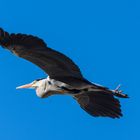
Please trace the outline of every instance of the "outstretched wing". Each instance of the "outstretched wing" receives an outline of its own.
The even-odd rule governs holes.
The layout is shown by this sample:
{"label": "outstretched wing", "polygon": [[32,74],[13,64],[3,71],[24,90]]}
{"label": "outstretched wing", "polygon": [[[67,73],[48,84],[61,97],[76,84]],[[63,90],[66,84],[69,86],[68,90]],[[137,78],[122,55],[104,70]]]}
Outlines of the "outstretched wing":
{"label": "outstretched wing", "polygon": [[[47,46],[43,40],[37,37],[31,35],[21,34],[10,34],[2,29],[0,27],[0,44],[2,47],[7,49],[18,56],[27,60],[30,61],[38,66],[42,69],[52,78],[69,84],[72,79],[73,81],[73,78],[79,80],[83,79],[83,77],[78,67],[73,61],[63,54],[52,49],[47,47]],[[66,78],[67,80],[70,76],[71,80],[67,81]]]}
{"label": "outstretched wing", "polygon": [[122,115],[121,111],[120,106],[121,108],[120,103],[118,99],[114,98],[113,94],[109,91],[105,90],[100,90],[102,91],[95,91],[97,92],[92,91],[83,93],[84,94],[78,94],[74,96],[76,97],[74,97],[80,105],[82,109],[84,109],[86,112],[95,117],[99,117],[100,116],[105,117],[118,118],[122,116]]}

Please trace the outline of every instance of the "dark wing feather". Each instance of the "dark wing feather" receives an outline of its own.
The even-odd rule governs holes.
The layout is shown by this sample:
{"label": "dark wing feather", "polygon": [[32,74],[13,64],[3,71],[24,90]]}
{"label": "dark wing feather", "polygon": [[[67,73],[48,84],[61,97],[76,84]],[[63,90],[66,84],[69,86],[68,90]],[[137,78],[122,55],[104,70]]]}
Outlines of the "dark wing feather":
{"label": "dark wing feather", "polygon": [[120,107],[120,103],[118,99],[114,98],[113,94],[109,91],[108,92],[105,90],[101,90],[103,91],[99,91],[93,92],[95,91],[86,92],[82,94],[75,95],[75,99],[77,100],[81,107],[83,109],[88,113],[93,116],[95,117],[99,117],[99,116],[115,118],[120,118],[122,115]]}
{"label": "dark wing feather", "polygon": [[28,60],[37,65],[42,69],[52,78],[67,83],[67,80],[65,79],[72,78],[76,78],[82,82],[84,81],[87,85],[88,81],[84,80],[84,79],[77,65],[70,59],[66,56],[61,53],[56,51],[52,49],[47,47],[47,46],[42,39],[39,38],[31,35],[19,34],[10,34],[6,32],[2,29],[0,29],[0,45],[5,48],[9,50],[13,53],[20,57],[24,58],[24,59]]}

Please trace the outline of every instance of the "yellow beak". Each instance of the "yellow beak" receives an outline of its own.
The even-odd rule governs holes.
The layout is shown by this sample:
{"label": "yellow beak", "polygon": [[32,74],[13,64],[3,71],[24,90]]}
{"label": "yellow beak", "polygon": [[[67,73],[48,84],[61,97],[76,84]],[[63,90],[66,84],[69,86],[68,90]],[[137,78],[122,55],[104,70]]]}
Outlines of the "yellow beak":
{"label": "yellow beak", "polygon": [[29,84],[28,84],[17,87],[15,88],[18,89],[28,88],[32,88],[32,86],[34,84],[31,83]]}

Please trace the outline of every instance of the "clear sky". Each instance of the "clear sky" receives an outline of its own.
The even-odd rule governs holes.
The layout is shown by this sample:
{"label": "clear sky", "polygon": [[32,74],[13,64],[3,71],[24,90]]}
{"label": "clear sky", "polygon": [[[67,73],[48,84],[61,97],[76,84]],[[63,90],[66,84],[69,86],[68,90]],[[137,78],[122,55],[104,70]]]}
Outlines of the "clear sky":
{"label": "clear sky", "polygon": [[44,72],[34,65],[22,59],[19,59],[0,47],[0,140],[57,140],[109,140],[133,140],[140,139],[139,131],[140,121],[140,93],[139,89],[140,55],[140,3],[136,0],[105,0],[84,0],[26,0],[22,1],[16,0],[5,0],[0,2],[0,26],[9,32],[33,34],[40,37],[46,41],[48,46],[64,53],[74,60],[79,66],[85,77],[92,81],[106,86],[113,89],[120,83],[122,84],[122,89],[132,98],[128,99],[121,99],[123,114],[125,115],[121,119],[97,118],[92,117],[83,111],[71,97],[65,96],[54,96],[47,99],[39,99],[35,94],[35,90],[16,90],[15,87],[29,82],[35,79],[46,76]]}

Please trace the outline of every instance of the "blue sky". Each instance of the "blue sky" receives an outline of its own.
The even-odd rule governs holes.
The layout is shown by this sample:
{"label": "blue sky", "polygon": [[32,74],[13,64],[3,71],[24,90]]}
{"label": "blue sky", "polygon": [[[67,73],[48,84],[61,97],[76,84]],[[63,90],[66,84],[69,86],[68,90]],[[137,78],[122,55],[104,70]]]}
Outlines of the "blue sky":
{"label": "blue sky", "polygon": [[0,48],[0,91],[0,140],[37,140],[41,139],[54,140],[58,139],[61,140],[82,140],[89,139],[100,140],[104,139],[111,140],[126,140],[139,139],[140,114],[139,107],[140,102],[139,83],[139,74],[140,68],[139,64],[140,58],[140,12],[139,8],[140,4],[138,0],[118,0],[114,1],[108,0],[105,1],[101,0],[96,1],[92,0],[58,0],[26,0],[22,1],[14,0],[10,1],[10,0],[1,1],[0,16],[0,26],[9,32],[33,34],[38,36],[45,40],[49,46],[64,53],[74,60],[79,66],[85,77],[94,82],[104,85],[113,89],[120,83],[123,85],[122,89],[132,98],[128,99],[121,99],[123,114],[124,112],[124,117],[120,119],[98,118],[92,117],[85,113],[71,97],[65,96],[54,96],[47,99],[41,99],[37,98],[33,90],[16,90],[15,87],[32,81],[32,80],[43,77],[46,74],[33,64],[22,59],[18,59],[10,53]]}

